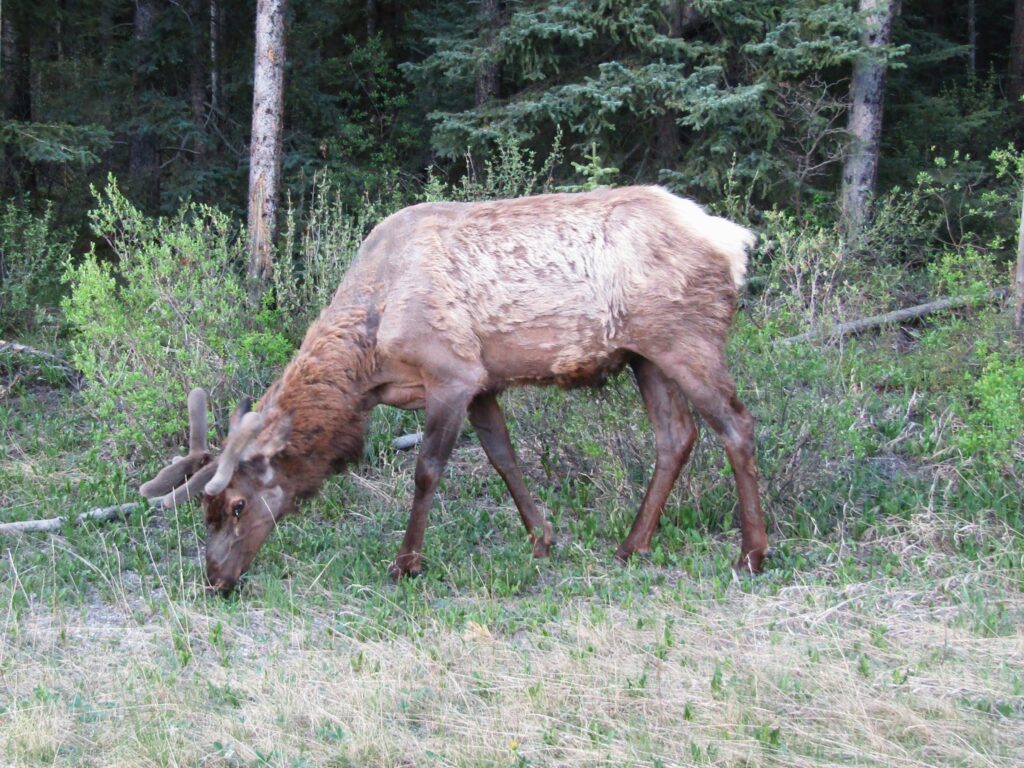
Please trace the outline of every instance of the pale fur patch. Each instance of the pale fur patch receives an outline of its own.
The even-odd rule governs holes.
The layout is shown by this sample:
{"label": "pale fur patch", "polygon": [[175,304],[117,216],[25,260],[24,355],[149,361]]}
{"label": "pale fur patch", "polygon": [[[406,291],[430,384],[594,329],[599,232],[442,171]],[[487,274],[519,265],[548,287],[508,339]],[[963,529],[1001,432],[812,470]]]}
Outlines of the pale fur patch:
{"label": "pale fur patch", "polygon": [[709,214],[693,201],[680,198],[659,187],[631,187],[576,194],[553,194],[513,200],[460,204],[424,204],[401,212],[375,228],[340,292],[359,289],[359,278],[387,273],[390,279],[386,298],[392,312],[383,318],[377,340],[380,348],[414,333],[401,318],[410,316],[423,319],[456,355],[467,360],[481,360],[484,342],[499,345],[501,358],[524,360],[521,377],[542,379],[550,375],[571,375],[630,342],[629,319],[638,314],[663,318],[665,308],[680,307],[679,302],[709,301],[697,286],[723,279],[742,287],[753,234],[742,227]]}
{"label": "pale fur patch", "polygon": [[757,238],[753,232],[729,220],[708,214],[699,204],[687,198],[678,197],[661,187],[655,187],[651,190],[662,193],[672,204],[676,212],[679,226],[692,233],[694,237],[704,238],[719,253],[727,259],[732,277],[737,289],[741,289],[745,283],[749,249],[753,248]]}
{"label": "pale fur patch", "polygon": [[264,490],[260,494],[260,500],[266,510],[276,517],[277,514],[280,510],[281,503],[283,499],[284,493],[280,486],[275,486]]}

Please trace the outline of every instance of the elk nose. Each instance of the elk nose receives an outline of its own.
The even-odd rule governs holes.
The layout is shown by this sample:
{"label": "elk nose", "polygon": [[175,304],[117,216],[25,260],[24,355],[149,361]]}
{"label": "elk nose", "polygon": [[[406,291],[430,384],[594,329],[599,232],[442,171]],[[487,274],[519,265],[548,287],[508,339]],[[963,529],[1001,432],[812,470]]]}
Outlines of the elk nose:
{"label": "elk nose", "polygon": [[213,579],[208,579],[206,590],[211,593],[219,592],[220,596],[224,597],[228,597],[236,584],[235,580],[220,577]]}

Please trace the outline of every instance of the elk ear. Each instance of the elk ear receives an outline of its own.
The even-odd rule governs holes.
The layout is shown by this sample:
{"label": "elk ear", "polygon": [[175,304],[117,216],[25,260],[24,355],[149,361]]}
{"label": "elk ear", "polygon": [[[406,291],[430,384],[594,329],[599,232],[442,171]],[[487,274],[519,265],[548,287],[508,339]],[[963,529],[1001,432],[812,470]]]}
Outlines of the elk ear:
{"label": "elk ear", "polygon": [[286,445],[291,434],[293,422],[290,412],[281,416],[258,440],[254,441],[244,458],[250,458],[257,455],[263,456],[269,459],[282,451]]}
{"label": "elk ear", "polygon": [[229,433],[236,430],[237,426],[245,414],[251,411],[252,399],[246,396],[241,399],[229,419]]}

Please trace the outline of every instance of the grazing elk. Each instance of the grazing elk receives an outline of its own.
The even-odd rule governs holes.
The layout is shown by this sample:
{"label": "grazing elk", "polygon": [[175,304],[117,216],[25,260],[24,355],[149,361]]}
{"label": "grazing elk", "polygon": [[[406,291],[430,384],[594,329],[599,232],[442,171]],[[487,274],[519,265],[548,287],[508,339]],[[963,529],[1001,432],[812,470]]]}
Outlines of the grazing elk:
{"label": "grazing elk", "polygon": [[489,459],[510,490],[538,558],[548,555],[553,530],[528,493],[496,397],[507,386],[550,383],[565,387],[598,384],[627,365],[632,367],[656,437],[656,463],[651,481],[630,532],[616,552],[620,560],[648,550],[666,499],[698,436],[688,402],[722,439],[736,479],[742,542],[739,568],[759,572],[768,546],[755,473],[754,420],[738,399],[724,360],[724,347],[754,236],[748,231],[658,187],[634,187],[480,203],[430,203],[409,207],[388,218],[371,232],[332,300],[307,333],[294,358],[251,413],[246,405],[236,412],[221,454],[213,459],[206,445],[206,395],[199,389],[190,394],[190,452],[140,488],[143,494],[169,506],[203,493],[208,581],[225,593],[232,588],[278,520],[302,498],[315,494],[326,478],[360,457],[368,414],[378,404],[426,410],[424,436],[415,471],[415,492],[408,527],[390,571],[394,577],[419,573],[428,509],[444,467],[467,414]]}

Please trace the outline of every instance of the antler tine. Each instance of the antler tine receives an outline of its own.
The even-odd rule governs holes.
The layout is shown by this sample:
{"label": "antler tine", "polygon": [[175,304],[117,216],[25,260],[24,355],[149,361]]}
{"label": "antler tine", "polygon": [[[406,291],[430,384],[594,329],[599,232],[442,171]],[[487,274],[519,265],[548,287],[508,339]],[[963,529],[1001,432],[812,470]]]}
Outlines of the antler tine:
{"label": "antler tine", "polygon": [[194,388],[188,396],[188,409],[190,426],[189,453],[183,457],[176,457],[153,478],[139,487],[140,494],[151,500],[165,496],[173,491],[190,477],[194,476],[211,461],[207,441],[208,422],[207,418],[208,394],[201,388]]}
{"label": "antler tine", "polygon": [[217,466],[217,461],[215,460],[202,468],[172,491],[162,496],[150,499],[152,506],[161,506],[166,509],[172,509],[202,495],[205,485],[215,473]]}
{"label": "antler tine", "polygon": [[198,387],[191,390],[188,396],[188,408],[190,429],[189,438],[189,454],[204,453],[209,453],[207,438],[208,430],[208,421],[207,417],[208,405],[208,395],[205,389]]}
{"label": "antler tine", "polygon": [[216,495],[226,488],[239,464],[245,449],[261,430],[264,425],[264,413],[250,412],[244,415],[235,429],[230,432],[222,453],[217,462],[218,466],[216,474],[205,486],[205,492],[210,495]]}

